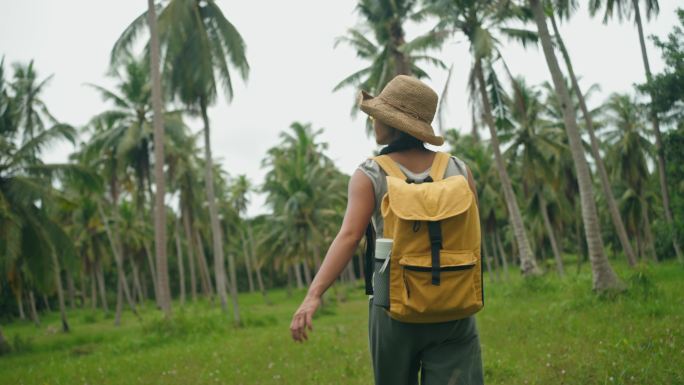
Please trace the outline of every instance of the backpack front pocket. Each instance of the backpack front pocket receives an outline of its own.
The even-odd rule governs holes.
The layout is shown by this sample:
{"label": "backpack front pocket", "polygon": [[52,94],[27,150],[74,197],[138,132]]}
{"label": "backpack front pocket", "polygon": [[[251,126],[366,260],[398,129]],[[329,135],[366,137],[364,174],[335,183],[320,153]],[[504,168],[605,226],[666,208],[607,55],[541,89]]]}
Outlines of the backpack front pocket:
{"label": "backpack front pocket", "polygon": [[432,285],[432,267],[430,255],[407,255],[399,258],[398,262],[402,269],[403,290],[401,304],[397,311],[401,316],[401,318],[418,319],[422,322],[438,322],[443,319],[453,319],[464,318],[474,313],[482,307],[481,298],[476,290],[477,258],[473,252],[467,252],[440,250],[440,277],[441,281],[439,285]]}

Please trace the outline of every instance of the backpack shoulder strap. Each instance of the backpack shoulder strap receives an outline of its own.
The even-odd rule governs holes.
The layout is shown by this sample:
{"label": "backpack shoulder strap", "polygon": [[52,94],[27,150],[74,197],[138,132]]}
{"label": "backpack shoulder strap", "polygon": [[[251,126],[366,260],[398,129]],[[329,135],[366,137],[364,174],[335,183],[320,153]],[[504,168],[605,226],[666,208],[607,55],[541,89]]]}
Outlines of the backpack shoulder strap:
{"label": "backpack shoulder strap", "polygon": [[373,158],[385,172],[387,175],[403,179],[406,179],[406,176],[392,159],[387,155],[381,155]]}
{"label": "backpack shoulder strap", "polygon": [[438,181],[443,179],[450,159],[450,155],[444,152],[437,152],[436,154],[431,168],[430,175],[433,181]]}

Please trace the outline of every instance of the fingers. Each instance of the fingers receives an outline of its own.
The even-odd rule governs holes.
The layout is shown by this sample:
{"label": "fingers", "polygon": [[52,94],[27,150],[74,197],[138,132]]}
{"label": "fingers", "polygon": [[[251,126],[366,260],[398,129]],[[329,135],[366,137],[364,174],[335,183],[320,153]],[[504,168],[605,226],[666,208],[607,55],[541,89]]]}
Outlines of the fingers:
{"label": "fingers", "polygon": [[313,330],[312,327],[312,315],[309,313],[296,313],[291,323],[290,329],[291,335],[294,341],[299,342],[303,342],[308,340],[308,335],[306,331],[307,326],[309,330]]}

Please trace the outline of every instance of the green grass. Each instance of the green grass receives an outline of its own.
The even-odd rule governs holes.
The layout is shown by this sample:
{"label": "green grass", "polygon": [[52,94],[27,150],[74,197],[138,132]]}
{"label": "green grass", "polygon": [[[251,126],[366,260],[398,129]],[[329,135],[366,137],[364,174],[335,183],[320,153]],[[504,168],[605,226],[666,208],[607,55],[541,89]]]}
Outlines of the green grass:
{"label": "green grass", "polygon": [[[357,384],[372,384],[367,342],[367,304],[361,288],[338,288],[347,296],[347,301],[336,303],[334,292],[328,295],[327,305],[314,321],[315,330],[306,344],[295,344],[290,340],[288,328],[291,315],[304,293],[299,290],[291,299],[282,291],[269,292],[269,298],[278,305],[267,306],[258,294],[242,295],[240,299],[245,326],[236,330],[215,306],[202,302],[181,308],[176,304],[173,322],[164,321],[152,306],[144,310],[142,324],[126,313],[121,327],[114,327],[112,318],[87,310],[70,311],[71,334],[58,333],[58,313],[45,315],[40,329],[27,322],[2,326],[5,334],[18,350],[0,358],[0,384]],[[684,384],[684,269],[672,262],[633,271],[618,265],[619,274],[630,287],[626,293],[599,297],[592,293],[588,265],[577,275],[573,266],[563,281],[552,275],[524,281],[514,272],[509,283],[486,281],[486,307],[477,317],[482,342],[486,384]]]}

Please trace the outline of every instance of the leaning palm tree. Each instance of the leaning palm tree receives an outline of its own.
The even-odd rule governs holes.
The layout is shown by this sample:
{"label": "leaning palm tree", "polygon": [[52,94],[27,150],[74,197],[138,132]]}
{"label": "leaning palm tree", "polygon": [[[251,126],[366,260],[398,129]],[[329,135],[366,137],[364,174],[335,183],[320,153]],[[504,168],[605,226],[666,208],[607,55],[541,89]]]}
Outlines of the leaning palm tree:
{"label": "leaning palm tree", "polygon": [[[469,41],[473,62],[470,78],[471,99],[479,104],[486,125],[489,129],[492,147],[510,219],[520,255],[520,267],[523,275],[534,275],[539,273],[523,222],[516,196],[514,192],[502,153],[497,130],[497,122],[502,120],[499,117],[495,118],[493,113],[492,98],[489,94],[490,89],[497,104],[500,87],[491,63],[500,56],[498,49],[500,42],[497,35],[516,40],[524,44],[534,40],[534,34],[529,31],[507,27],[506,23],[517,16],[508,5],[502,6],[496,1],[460,0],[430,0],[425,11],[441,18],[437,28],[451,34],[462,33]],[[494,107],[500,108],[499,104]]]}
{"label": "leaning palm tree", "polygon": [[573,92],[577,99],[584,121],[586,130],[589,135],[592,155],[596,164],[597,171],[601,185],[608,207],[612,222],[626,256],[629,264],[633,266],[636,262],[635,254],[627,235],[624,224],[617,205],[612,189],[608,175],[602,156],[599,150],[599,143],[596,137],[594,128],[595,124],[592,115],[589,111],[572,64],[570,56],[560,33],[556,19],[556,13],[560,20],[568,19],[577,8],[577,4],[576,0],[563,0],[559,1],[553,1],[552,5],[555,11],[547,12],[552,25],[556,41],[565,63],[572,86]]}
{"label": "leaning palm tree", "polygon": [[[163,64],[166,93],[181,101],[193,111],[200,113],[204,124],[205,178],[207,198],[210,215],[217,287],[223,309],[227,312],[226,281],[222,239],[212,172],[213,166],[210,137],[210,125],[207,111],[209,106],[217,101],[219,87],[223,89],[228,100],[232,100],[233,94],[232,78],[230,67],[236,68],[243,79],[247,78],[249,67],[245,54],[245,43],[236,28],[226,18],[214,0],[172,0],[159,11],[158,20],[160,44],[164,56],[162,60]],[[146,11],[132,22],[121,35],[112,50],[112,61],[116,62],[123,53],[132,46],[138,34],[145,26]],[[240,324],[238,312],[233,311],[235,324]]]}
{"label": "leaning palm tree", "polygon": [[[646,19],[649,20],[659,14],[659,7],[658,0],[605,0],[590,0],[589,5],[590,13],[594,15],[604,8],[603,22],[607,23],[615,14],[619,21],[633,17],[637,27],[642,59],[646,76],[647,84],[651,83],[653,78],[648,57],[645,41],[645,37],[641,13],[640,4],[642,2],[646,12]],[[662,143],[662,134],[660,128],[660,120],[652,105],[650,115],[654,133],[657,155],[657,161],[659,180],[665,218],[668,226],[673,226],[673,215],[670,206],[670,198],[667,181],[665,160]],[[682,260],[684,257],[676,236],[673,240],[673,245],[677,258]],[[653,96],[651,93],[651,99],[653,102]]]}
{"label": "leaning palm tree", "polygon": [[568,89],[553,49],[553,45],[547,24],[542,2],[538,0],[529,0],[543,50],[558,98],[563,108],[564,125],[568,138],[574,164],[576,169],[581,201],[582,215],[592,269],[594,290],[601,292],[608,290],[620,289],[624,286],[613,270],[606,256],[601,235],[600,227],[589,166],[586,159],[574,108]]}

